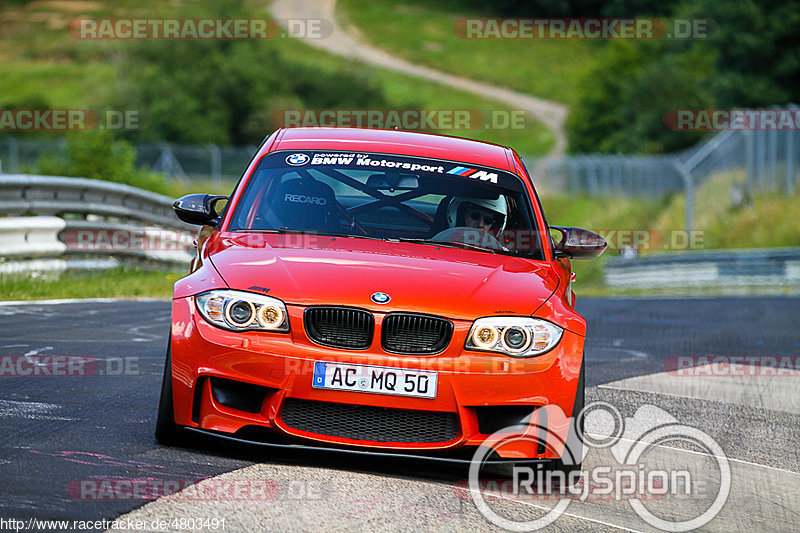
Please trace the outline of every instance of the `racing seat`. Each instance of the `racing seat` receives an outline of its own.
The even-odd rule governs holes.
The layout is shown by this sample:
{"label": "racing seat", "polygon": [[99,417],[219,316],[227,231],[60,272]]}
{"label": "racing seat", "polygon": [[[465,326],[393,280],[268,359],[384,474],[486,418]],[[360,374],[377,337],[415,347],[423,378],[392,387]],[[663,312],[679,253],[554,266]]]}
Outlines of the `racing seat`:
{"label": "racing seat", "polygon": [[447,229],[450,227],[447,218],[447,209],[454,196],[447,195],[441,200],[436,210],[432,224],[427,236],[428,239]]}
{"label": "racing seat", "polygon": [[274,216],[273,224],[277,225],[277,229],[287,229],[303,231],[318,231],[322,232],[339,230],[341,226],[338,215],[339,209],[333,189],[329,186],[312,178],[295,178],[284,182],[279,185],[270,199],[269,206]]}

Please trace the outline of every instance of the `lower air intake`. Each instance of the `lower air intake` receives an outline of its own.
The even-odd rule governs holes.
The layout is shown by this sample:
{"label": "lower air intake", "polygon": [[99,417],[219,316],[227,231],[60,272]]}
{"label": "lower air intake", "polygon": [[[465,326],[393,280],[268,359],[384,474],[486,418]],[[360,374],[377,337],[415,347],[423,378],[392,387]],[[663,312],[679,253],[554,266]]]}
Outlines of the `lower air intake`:
{"label": "lower air intake", "polygon": [[415,443],[451,442],[458,434],[458,422],[455,413],[396,409],[312,401],[289,398],[284,402],[281,416],[283,423],[292,428],[321,435],[376,442]]}

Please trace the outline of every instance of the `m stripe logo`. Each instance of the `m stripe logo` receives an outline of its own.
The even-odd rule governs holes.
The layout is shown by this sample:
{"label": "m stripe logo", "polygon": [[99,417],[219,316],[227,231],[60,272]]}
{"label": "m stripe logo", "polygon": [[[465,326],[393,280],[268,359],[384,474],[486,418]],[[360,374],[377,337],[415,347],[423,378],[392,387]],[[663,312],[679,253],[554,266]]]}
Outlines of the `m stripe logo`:
{"label": "m stripe logo", "polygon": [[453,174],[461,176],[468,176],[476,172],[476,169],[466,168],[468,167],[457,166],[446,173]]}
{"label": "m stripe logo", "polygon": [[498,183],[498,175],[495,173],[491,173],[484,171],[461,166],[457,166],[446,173],[476,179],[483,181],[489,181],[496,184]]}

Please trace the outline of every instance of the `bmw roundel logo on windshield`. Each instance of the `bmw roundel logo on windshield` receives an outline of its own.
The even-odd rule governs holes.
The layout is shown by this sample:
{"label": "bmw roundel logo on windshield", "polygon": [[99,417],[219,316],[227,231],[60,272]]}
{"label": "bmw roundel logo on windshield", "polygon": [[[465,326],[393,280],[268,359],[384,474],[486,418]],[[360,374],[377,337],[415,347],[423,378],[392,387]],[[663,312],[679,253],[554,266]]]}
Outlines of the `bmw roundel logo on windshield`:
{"label": "bmw roundel logo on windshield", "polygon": [[286,159],[286,162],[290,165],[294,166],[298,166],[306,164],[311,158],[307,155],[302,153],[290,154]]}
{"label": "bmw roundel logo on windshield", "polygon": [[371,295],[371,300],[378,304],[385,304],[389,302],[391,298],[388,294],[381,292],[377,292]]}

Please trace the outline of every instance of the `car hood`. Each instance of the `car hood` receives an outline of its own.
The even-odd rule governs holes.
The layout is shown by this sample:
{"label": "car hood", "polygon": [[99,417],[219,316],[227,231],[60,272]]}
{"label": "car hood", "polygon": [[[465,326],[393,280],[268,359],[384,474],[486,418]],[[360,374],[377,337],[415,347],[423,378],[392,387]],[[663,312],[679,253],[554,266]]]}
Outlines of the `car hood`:
{"label": "car hood", "polygon": [[[206,246],[208,257],[230,288],[267,293],[291,305],[341,305],[358,307],[378,312],[401,311],[424,313],[466,320],[488,315],[532,315],[558,288],[558,277],[546,263],[502,255],[455,248],[354,238],[307,235],[243,234],[220,234]],[[370,295],[381,291],[392,297],[388,303],[380,305],[371,301]]]}

